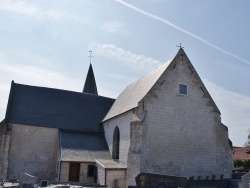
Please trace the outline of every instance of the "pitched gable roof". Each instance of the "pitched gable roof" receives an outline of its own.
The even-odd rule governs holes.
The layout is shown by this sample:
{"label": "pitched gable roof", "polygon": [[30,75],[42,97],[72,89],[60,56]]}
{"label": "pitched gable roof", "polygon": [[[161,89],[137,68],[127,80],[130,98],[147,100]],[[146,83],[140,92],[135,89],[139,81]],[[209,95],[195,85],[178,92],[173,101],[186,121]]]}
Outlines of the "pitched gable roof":
{"label": "pitched gable roof", "polygon": [[103,131],[99,124],[105,116],[113,103],[114,99],[83,93],[62,90],[42,87],[31,86],[19,84],[12,82],[11,90],[5,119],[7,123],[11,123],[56,128],[68,130],[102,133]]}
{"label": "pitched gable roof", "polygon": [[[188,60],[188,58],[183,49],[181,48],[180,48],[175,57],[167,62],[161,65],[160,66],[130,85],[120,94],[105,117],[103,121],[105,121],[119,115],[137,107],[139,102],[143,99],[152,88],[165,71],[166,71],[175,60],[177,58],[186,56]],[[204,93],[204,97],[209,98],[209,102],[210,103],[209,105],[213,106],[218,113],[220,113],[219,110],[208,92],[205,87],[202,81],[189,60],[187,62],[192,69],[200,84]]]}
{"label": "pitched gable roof", "polygon": [[106,116],[103,121],[105,121],[118,115],[128,111],[138,106],[138,102],[147,94],[156,82],[166,69],[171,61],[171,60],[161,65],[138,80],[127,87],[117,98]]}

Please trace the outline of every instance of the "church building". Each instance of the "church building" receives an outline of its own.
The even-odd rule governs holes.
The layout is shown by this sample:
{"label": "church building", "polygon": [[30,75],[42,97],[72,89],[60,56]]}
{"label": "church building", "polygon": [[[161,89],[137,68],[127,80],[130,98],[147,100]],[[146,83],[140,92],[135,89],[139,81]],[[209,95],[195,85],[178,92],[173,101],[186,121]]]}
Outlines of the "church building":
{"label": "church building", "polygon": [[155,174],[187,178],[199,178],[204,177],[208,179],[217,178],[230,179],[232,170],[232,150],[229,140],[227,127],[221,123],[220,111],[211,97],[201,79],[182,48],[180,48],[175,57],[169,61],[161,65],[130,85],[115,99],[99,96],[91,63],[82,93],[56,89],[19,84],[12,81],[5,118],[0,125],[0,179],[18,179],[22,173],[26,173],[37,176],[39,180],[57,180],[63,182],[77,182],[88,185],[105,185],[109,187],[121,187],[136,186],[136,177],[142,173]]}

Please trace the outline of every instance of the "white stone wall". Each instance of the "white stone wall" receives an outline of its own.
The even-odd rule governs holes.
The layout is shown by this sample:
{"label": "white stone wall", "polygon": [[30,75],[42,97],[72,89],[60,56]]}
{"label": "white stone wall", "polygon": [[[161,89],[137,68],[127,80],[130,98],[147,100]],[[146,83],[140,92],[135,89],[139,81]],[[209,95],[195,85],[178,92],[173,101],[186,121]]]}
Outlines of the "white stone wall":
{"label": "white stone wall", "polygon": [[126,186],[126,171],[124,170],[116,170],[110,169],[112,170],[107,169],[106,174],[106,185],[111,188],[111,187],[115,187],[116,186],[120,188],[125,188]]}
{"label": "white stone wall", "polygon": [[105,171],[105,167],[97,163],[98,167],[97,171],[98,175],[97,179],[97,183],[101,185],[105,185],[106,178]]}
{"label": "white stone wall", "polygon": [[57,129],[41,127],[34,126],[18,125],[12,125],[10,145],[9,146],[9,158],[7,178],[10,179],[18,179],[21,173],[27,173],[42,179],[55,179],[56,177],[57,149],[58,151],[58,131]]}
{"label": "white stone wall", "polygon": [[[225,178],[230,178],[232,165],[231,160],[231,149],[229,145],[227,128],[221,124],[220,116],[212,102],[207,95],[200,88],[202,84],[197,76],[191,66],[186,63],[187,60],[184,56],[184,62],[180,62],[168,69],[143,101],[146,114],[145,120],[143,124],[143,139],[141,159],[141,171],[144,172],[186,177],[197,176],[209,176],[216,175],[217,177],[223,174]],[[178,83],[185,84],[188,86],[188,96],[180,96],[178,93]],[[171,64],[174,65],[176,61]]]}
{"label": "white stone wall", "polygon": [[7,176],[8,161],[9,145],[10,141],[11,127],[6,124],[5,122],[1,122],[0,125],[0,159],[0,180],[6,180]]}
{"label": "white stone wall", "polygon": [[69,167],[70,163],[68,162],[61,162],[60,171],[60,179],[58,180],[62,181],[66,181],[64,182],[68,181],[69,177]]}
{"label": "white stone wall", "polygon": [[127,165],[128,150],[129,150],[130,142],[130,123],[132,115],[132,111],[129,111],[119,116],[115,117],[110,120],[106,121],[103,125],[105,133],[105,137],[111,154],[112,155],[113,140],[113,136],[114,130],[116,126],[119,128],[120,134],[120,138],[119,157],[119,162],[125,165]]}
{"label": "white stone wall", "polygon": [[79,181],[85,183],[94,183],[94,177],[88,177],[88,165],[95,165],[95,163],[81,163],[80,168],[80,174]]}

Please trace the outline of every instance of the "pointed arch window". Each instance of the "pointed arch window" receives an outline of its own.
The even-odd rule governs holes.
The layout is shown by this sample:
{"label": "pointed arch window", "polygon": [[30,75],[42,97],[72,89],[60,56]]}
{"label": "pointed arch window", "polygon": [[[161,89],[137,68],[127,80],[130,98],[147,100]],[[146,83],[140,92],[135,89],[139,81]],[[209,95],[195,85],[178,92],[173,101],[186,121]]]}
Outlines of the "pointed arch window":
{"label": "pointed arch window", "polygon": [[112,158],[118,160],[119,160],[119,152],[120,136],[120,132],[118,127],[116,126],[114,130],[113,137],[113,143],[112,154]]}

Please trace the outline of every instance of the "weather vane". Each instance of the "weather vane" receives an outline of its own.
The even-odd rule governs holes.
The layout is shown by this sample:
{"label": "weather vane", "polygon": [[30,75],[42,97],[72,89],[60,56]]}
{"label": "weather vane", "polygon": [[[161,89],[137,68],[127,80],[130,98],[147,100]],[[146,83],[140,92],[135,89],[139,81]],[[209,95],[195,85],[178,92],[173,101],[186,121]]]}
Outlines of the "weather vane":
{"label": "weather vane", "polygon": [[179,47],[181,49],[185,48],[181,46],[181,41],[179,46],[178,44],[177,47]]}
{"label": "weather vane", "polygon": [[90,59],[90,65],[91,63],[91,58],[93,57],[92,54],[92,50],[89,50],[89,56],[88,56]]}

